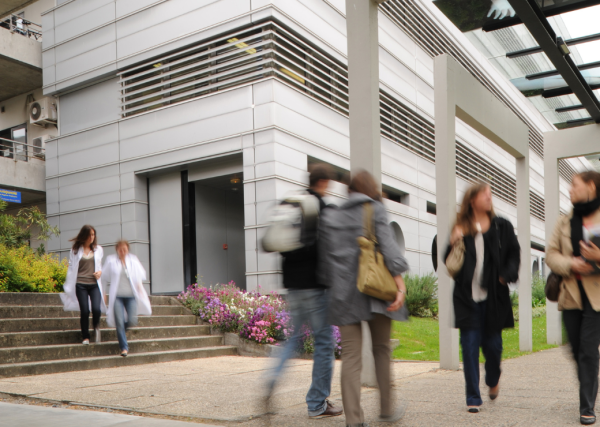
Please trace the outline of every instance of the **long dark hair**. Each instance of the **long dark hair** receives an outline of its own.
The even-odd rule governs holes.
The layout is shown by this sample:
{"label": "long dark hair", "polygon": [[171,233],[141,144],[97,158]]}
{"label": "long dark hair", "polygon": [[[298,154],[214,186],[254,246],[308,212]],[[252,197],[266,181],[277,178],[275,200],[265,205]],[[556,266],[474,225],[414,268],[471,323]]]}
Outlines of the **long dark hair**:
{"label": "long dark hair", "polygon": [[94,239],[90,246],[90,248],[95,252],[97,245],[97,235],[96,231],[94,227],[90,225],[84,225],[76,237],[70,240],[70,241],[74,242],[72,248],[73,252],[78,252],[80,247],[84,247],[89,238],[91,231],[95,232],[94,233]]}
{"label": "long dark hair", "polygon": [[590,182],[594,182],[596,189],[596,197],[600,197],[600,173],[599,173],[595,171],[584,171],[586,172],[579,173],[573,176],[575,177],[576,176],[580,178],[584,183],[589,184]]}
{"label": "long dark hair", "polygon": [[380,190],[377,185],[375,180],[372,174],[365,170],[361,170],[355,174],[352,174],[352,178],[349,187],[349,191],[364,194],[376,201],[382,201],[382,195]]}
{"label": "long dark hair", "polygon": [[[457,225],[459,225],[465,235],[473,235],[477,234],[473,212],[472,203],[479,193],[492,186],[485,182],[478,182],[468,188],[464,195],[460,210],[457,216]],[[495,215],[494,211],[492,206],[492,210],[488,213],[491,220]]]}

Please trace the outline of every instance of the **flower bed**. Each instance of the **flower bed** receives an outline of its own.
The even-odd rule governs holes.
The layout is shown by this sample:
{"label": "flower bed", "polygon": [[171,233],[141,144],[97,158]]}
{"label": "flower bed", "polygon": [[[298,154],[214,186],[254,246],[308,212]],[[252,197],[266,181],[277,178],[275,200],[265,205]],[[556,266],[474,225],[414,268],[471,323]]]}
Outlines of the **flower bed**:
{"label": "flower bed", "polygon": [[[195,284],[188,287],[186,292],[181,293],[178,298],[183,304],[202,320],[221,332],[237,333],[241,338],[260,344],[271,344],[278,345],[292,336],[293,332],[290,315],[285,301],[282,296],[274,292],[263,295],[256,291],[242,291],[231,281],[228,285],[218,285],[213,288],[207,288],[199,284]],[[314,339],[310,329],[304,324],[298,351],[309,354],[314,352]],[[337,327],[332,326],[332,334],[335,341],[335,357],[341,357],[341,336]]]}

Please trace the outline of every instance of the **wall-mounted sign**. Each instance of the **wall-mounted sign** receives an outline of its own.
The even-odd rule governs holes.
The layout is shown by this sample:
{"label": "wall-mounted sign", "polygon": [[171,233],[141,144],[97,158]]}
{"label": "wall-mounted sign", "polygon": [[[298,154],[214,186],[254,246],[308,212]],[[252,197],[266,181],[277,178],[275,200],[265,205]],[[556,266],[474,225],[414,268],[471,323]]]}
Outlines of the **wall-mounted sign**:
{"label": "wall-mounted sign", "polygon": [[14,191],[10,190],[0,189],[0,200],[2,200],[8,202],[17,203],[21,203],[21,192]]}

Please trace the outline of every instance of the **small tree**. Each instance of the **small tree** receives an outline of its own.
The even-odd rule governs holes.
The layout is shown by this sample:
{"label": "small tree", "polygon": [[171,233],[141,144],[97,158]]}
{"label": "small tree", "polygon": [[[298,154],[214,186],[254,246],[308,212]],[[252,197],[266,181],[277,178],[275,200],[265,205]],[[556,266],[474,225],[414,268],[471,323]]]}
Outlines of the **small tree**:
{"label": "small tree", "polygon": [[[32,237],[37,240],[46,241],[53,236],[58,236],[60,232],[58,227],[50,225],[47,220],[45,214],[40,211],[38,207],[21,208],[16,215],[10,215],[2,212],[6,210],[8,204],[4,201],[0,200],[0,244],[10,248],[17,248],[23,246],[27,246]],[[39,256],[45,253],[45,249],[43,243],[37,250]]]}

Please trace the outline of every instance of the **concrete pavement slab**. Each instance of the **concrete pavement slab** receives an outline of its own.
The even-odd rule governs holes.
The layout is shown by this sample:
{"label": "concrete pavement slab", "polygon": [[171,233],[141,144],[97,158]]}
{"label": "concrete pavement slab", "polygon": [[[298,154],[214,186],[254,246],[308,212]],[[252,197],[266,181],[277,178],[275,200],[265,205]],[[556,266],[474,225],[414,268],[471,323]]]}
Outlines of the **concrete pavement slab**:
{"label": "concrete pavement slab", "polygon": [[58,408],[6,403],[0,402],[0,427],[79,427],[83,426],[90,427],[183,427],[198,426],[211,427],[207,424],[191,424],[186,422],[156,419],[136,416],[99,412],[74,410]]}

